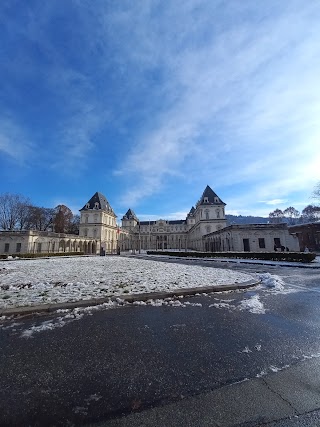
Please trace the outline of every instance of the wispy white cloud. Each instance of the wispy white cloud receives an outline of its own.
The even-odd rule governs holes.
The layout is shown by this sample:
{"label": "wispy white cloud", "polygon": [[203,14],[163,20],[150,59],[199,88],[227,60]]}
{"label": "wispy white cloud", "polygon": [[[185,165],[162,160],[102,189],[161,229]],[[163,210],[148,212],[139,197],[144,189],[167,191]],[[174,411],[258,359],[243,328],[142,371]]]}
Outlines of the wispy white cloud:
{"label": "wispy white cloud", "polygon": [[[317,125],[320,109],[320,48],[318,43],[319,31],[315,24],[320,12],[316,2],[311,2],[301,10],[297,1],[291,8],[283,7],[275,16],[271,3],[262,17],[258,14],[233,26],[226,22],[226,27],[217,32],[207,27],[208,37],[203,39],[201,45],[195,44],[178,50],[183,43],[179,37],[163,49],[161,23],[156,26],[151,37],[153,50],[163,54],[162,58],[151,56],[155,66],[163,67],[168,76],[167,96],[172,102],[170,107],[152,117],[155,126],[134,141],[134,146],[118,172],[137,176],[122,200],[135,204],[143,197],[153,194],[161,189],[170,175],[184,176],[186,180],[202,176],[205,181],[226,185],[238,182],[251,186],[251,197],[257,194],[251,179],[256,176],[260,182],[264,181],[263,197],[285,196],[297,188],[307,189],[320,175],[310,163],[318,161],[315,142],[320,137]],[[150,40],[137,44],[134,54],[143,62],[144,53],[149,60]],[[150,14],[139,28],[139,34],[134,34],[132,38],[135,42],[139,41],[144,28],[149,29],[154,23]],[[198,22],[193,22],[192,30],[198,37],[205,19],[202,15]],[[171,11],[171,18],[175,17],[175,10]],[[184,23],[189,23],[190,16]]]}
{"label": "wispy white cloud", "polygon": [[[51,166],[51,173],[75,175],[86,180],[86,167],[98,165],[101,172],[110,156],[106,175],[109,184],[113,178],[124,185],[116,199],[121,208],[142,205],[142,201],[158,193],[170,192],[170,185],[201,188],[208,182],[228,204],[228,210],[244,213],[244,208],[263,210],[273,205],[260,206],[258,200],[287,200],[291,204],[305,199],[319,179],[320,154],[318,148],[320,136],[318,121],[320,110],[320,59],[319,30],[320,7],[317,0],[281,2],[271,0],[262,4],[250,1],[226,1],[179,0],[166,4],[144,0],[107,3],[98,0],[93,8],[90,0],[76,0],[67,4],[39,3],[37,9],[26,5],[18,21],[14,12],[10,20],[0,16],[0,22],[19,48],[4,64],[8,75],[15,77],[6,90],[18,100],[25,87],[37,90],[39,106],[30,102],[30,109],[35,108],[34,116],[24,116],[25,124],[32,117],[29,128],[33,137],[34,167]],[[13,158],[27,159],[31,143],[24,143],[27,134],[17,114],[0,128],[0,151]],[[20,141],[14,151],[10,144],[12,140]],[[41,106],[47,108],[42,117]],[[57,23],[62,25],[57,32]],[[111,158],[112,150],[117,154]]]}
{"label": "wispy white cloud", "polygon": [[32,148],[32,144],[27,135],[27,132],[18,125],[13,119],[6,117],[2,117],[0,120],[0,154],[7,156],[12,160],[20,165],[26,165],[33,156]]}
{"label": "wispy white cloud", "polygon": [[287,200],[283,199],[274,199],[272,200],[262,201],[259,203],[264,203],[268,205],[278,205],[283,204],[287,202]]}

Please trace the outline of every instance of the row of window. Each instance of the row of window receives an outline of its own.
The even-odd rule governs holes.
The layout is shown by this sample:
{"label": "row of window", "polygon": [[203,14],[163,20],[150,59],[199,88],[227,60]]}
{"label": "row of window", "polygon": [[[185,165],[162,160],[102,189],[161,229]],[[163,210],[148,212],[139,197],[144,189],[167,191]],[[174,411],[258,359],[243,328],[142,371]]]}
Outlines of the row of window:
{"label": "row of window", "polygon": [[[10,245],[9,243],[5,243],[4,248],[4,253],[8,253],[10,249]],[[19,243],[16,243],[16,248],[15,252],[17,253],[21,252],[21,245],[23,244]]]}
{"label": "row of window", "polygon": [[[115,226],[116,224],[116,223],[115,219],[109,216],[107,216],[106,220],[106,224]],[[98,222],[98,214],[94,214],[93,217],[93,222],[96,223]],[[84,220],[85,223],[89,223],[89,215],[85,215]]]}
{"label": "row of window", "polygon": [[[207,208],[204,212],[204,217],[203,215],[203,211],[201,208],[200,213],[200,217],[201,219],[204,218],[207,220],[211,219],[210,218],[210,212]],[[220,209],[216,209],[216,218],[220,218]]]}

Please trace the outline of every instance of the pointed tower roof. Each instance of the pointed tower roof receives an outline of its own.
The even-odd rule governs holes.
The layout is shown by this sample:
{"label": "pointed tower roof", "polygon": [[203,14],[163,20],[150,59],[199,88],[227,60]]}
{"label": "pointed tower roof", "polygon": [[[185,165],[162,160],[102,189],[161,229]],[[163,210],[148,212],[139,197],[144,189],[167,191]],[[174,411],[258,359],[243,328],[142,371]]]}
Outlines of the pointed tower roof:
{"label": "pointed tower roof", "polygon": [[220,204],[226,205],[217,195],[211,188],[209,185],[207,185],[200,199],[197,204],[197,208],[200,205],[211,205],[213,204],[218,205],[222,205]]}
{"label": "pointed tower roof", "polygon": [[125,215],[123,216],[122,220],[126,220],[131,219],[131,220],[133,219],[137,221],[139,221],[136,215],[133,210],[129,208]]}
{"label": "pointed tower roof", "polygon": [[193,205],[192,207],[187,215],[187,219],[189,217],[193,217],[194,215],[195,209]]}
{"label": "pointed tower roof", "polygon": [[104,210],[115,216],[116,216],[111,206],[106,198],[102,193],[98,192],[96,192],[80,211],[88,210],[92,209],[99,210]]}

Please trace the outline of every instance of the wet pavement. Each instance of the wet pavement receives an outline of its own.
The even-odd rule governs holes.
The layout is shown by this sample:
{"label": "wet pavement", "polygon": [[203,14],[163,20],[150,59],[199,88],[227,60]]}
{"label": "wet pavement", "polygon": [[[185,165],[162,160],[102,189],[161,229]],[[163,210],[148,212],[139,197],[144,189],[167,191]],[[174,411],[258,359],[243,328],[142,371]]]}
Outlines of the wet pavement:
{"label": "wet pavement", "polygon": [[[0,330],[0,426],[28,425],[37,426],[57,426],[80,425],[113,419],[120,416],[154,407],[161,407],[189,398],[216,391],[234,383],[268,376],[295,366],[304,361],[320,356],[320,272],[294,268],[231,264],[227,266],[223,264],[203,262],[204,267],[230,268],[253,273],[267,272],[281,276],[288,287],[292,288],[292,293],[277,293],[271,290],[257,289],[184,298],[179,301],[192,303],[183,307],[128,306],[87,314],[61,326],[31,334],[29,338],[25,338],[24,332],[34,326],[41,326],[45,322],[55,324],[63,314],[7,321]],[[241,309],[241,302],[257,294],[266,311],[264,315]]]}

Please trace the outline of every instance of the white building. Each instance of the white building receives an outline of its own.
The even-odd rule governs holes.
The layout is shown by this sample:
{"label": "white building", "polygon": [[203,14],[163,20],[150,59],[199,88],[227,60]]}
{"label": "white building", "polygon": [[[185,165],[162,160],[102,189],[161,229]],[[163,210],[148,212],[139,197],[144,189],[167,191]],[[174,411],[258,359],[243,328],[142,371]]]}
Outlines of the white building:
{"label": "white building", "polygon": [[82,252],[91,254],[110,253],[131,250],[183,250],[212,251],[271,251],[287,248],[291,251],[299,251],[298,239],[289,233],[286,224],[267,224],[235,225],[226,227],[225,210],[225,204],[208,185],[196,205],[191,208],[185,219],[173,220],[160,219],[155,221],[140,221],[130,208],[122,218],[122,227],[117,226],[116,220],[117,216],[106,198],[103,194],[96,192],[80,211],[80,220],[79,235],[60,234],[51,232],[31,231],[14,232],[4,231],[0,232],[0,254],[64,252]]}
{"label": "white building", "polygon": [[82,238],[78,235],[59,233],[44,231],[26,230],[28,231],[0,231],[0,254],[9,255],[15,254],[34,253],[81,252],[92,254],[97,253],[99,246],[99,241],[91,238]]}
{"label": "white building", "polygon": [[204,250],[210,252],[223,252],[228,251],[243,252],[261,252],[284,251],[299,251],[299,240],[295,235],[290,234],[286,223],[281,223],[277,224],[256,224],[232,225],[218,231],[203,236]]}
{"label": "white building", "polygon": [[203,236],[213,231],[220,230],[226,226],[225,211],[225,204],[209,186],[207,186],[194,209],[193,205],[186,218],[182,220],[170,220],[160,219],[156,221],[140,221],[134,212],[130,208],[122,218],[122,230],[128,233],[123,235],[121,243],[121,249],[125,250],[129,249],[138,250],[184,250],[188,249],[203,250]]}

